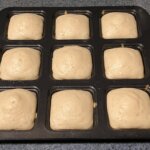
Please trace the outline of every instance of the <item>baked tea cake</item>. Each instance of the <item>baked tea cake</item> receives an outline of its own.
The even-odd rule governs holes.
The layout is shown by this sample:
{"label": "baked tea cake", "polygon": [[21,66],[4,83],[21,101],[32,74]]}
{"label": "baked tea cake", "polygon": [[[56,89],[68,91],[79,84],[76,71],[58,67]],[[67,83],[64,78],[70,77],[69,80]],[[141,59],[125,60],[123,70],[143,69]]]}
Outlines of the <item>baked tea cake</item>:
{"label": "baked tea cake", "polygon": [[33,92],[23,89],[12,89],[8,90],[2,91],[0,93],[0,130],[28,130],[32,129],[34,125],[34,121],[36,117],[36,104],[37,106],[36,94]]}
{"label": "baked tea cake", "polygon": [[89,79],[91,78],[92,68],[92,59],[90,51],[87,48],[75,45],[70,45],[72,46],[65,46],[54,50],[53,54],[52,63],[52,70],[54,79],[60,80],[69,79]]}
{"label": "baked tea cake", "polygon": [[102,33],[102,37],[105,39],[117,39],[132,38],[136,38],[138,37],[137,24],[137,23],[134,16],[132,14],[125,12],[111,12],[103,15],[101,19]]}
{"label": "baked tea cake", "polygon": [[50,128],[54,130],[67,130],[71,129],[78,130],[76,129],[82,130],[86,130],[92,128],[93,124],[93,107],[94,105],[92,95],[90,92],[81,90],[75,90],[71,89],[73,90],[66,90],[55,92],[52,96],[51,100],[50,117]]}
{"label": "baked tea cake", "polygon": [[133,128],[140,129],[149,129],[150,127],[150,98],[148,94],[144,91],[139,89],[133,88],[117,88],[119,89],[114,89],[108,92],[107,97],[107,108],[110,126],[115,129],[129,129]]}
{"label": "baked tea cake", "polygon": [[90,37],[89,20],[90,19],[86,16],[81,14],[63,14],[65,15],[61,15],[56,18],[55,27],[55,38],[59,40],[63,40],[78,39],[89,39]]}
{"label": "baked tea cake", "polygon": [[39,77],[40,61],[40,51],[33,48],[25,47],[16,47],[18,48],[13,48],[5,51],[3,55],[2,54],[2,58],[0,66],[0,78],[3,80],[35,80]]}
{"label": "baked tea cake", "polygon": [[144,67],[141,55],[139,51],[132,48],[124,47],[119,47],[115,48],[107,49],[104,51],[104,62],[105,72],[106,78],[111,79],[140,79],[144,78]]}
{"label": "baked tea cake", "polygon": [[40,40],[42,38],[43,32],[43,26],[44,18],[40,15],[39,15],[32,13],[21,13],[19,14],[13,15],[10,19],[10,21],[8,27],[8,39],[11,40]]}

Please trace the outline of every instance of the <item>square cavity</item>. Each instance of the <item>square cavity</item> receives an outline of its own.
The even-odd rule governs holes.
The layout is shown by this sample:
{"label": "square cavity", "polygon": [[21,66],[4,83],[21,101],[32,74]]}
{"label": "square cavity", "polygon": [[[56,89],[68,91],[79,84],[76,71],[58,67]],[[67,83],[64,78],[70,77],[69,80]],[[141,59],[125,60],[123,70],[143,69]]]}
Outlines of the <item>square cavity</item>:
{"label": "square cavity", "polygon": [[0,130],[28,130],[32,129],[34,125],[34,121],[37,115],[36,114],[36,108],[37,102],[36,93],[30,91],[25,89],[8,89],[10,90],[5,90],[0,92]]}
{"label": "square cavity", "polygon": [[55,27],[55,38],[58,40],[71,40],[76,39],[74,40],[80,39],[78,40],[89,39],[90,37],[90,25],[88,16],[87,16],[83,14],[67,13],[63,14],[65,15],[61,15],[56,18]]}
{"label": "square cavity", "polygon": [[19,13],[21,14],[16,14],[11,17],[9,22],[8,29],[8,33],[7,33],[9,41],[10,40],[40,40],[42,38],[43,32],[43,26],[44,18],[40,15],[33,13]]}
{"label": "square cavity", "polygon": [[52,62],[52,66],[53,78],[57,80],[61,80],[78,79],[90,79],[92,74],[92,70],[93,66],[92,61],[92,56],[90,51],[88,48],[79,46],[77,45],[68,45],[70,46],[65,46],[54,50],[53,55]]}
{"label": "square cavity", "polygon": [[41,52],[38,50],[33,48],[27,47],[18,47],[14,48],[8,49],[3,53],[0,66],[0,73],[1,71],[0,78],[3,80],[34,80],[38,79],[39,75],[40,65],[41,61],[40,56],[41,58]]}
{"label": "square cavity", "polygon": [[[53,130],[70,130],[68,129],[77,130],[86,130],[92,128],[93,124],[93,111],[94,103],[93,98],[91,93],[87,91],[74,89],[69,89],[71,90],[64,90],[56,92],[52,95],[51,101],[50,118],[50,128]],[[86,110],[85,108],[86,106]]]}
{"label": "square cavity", "polygon": [[135,17],[131,14],[126,12],[111,12],[104,14],[101,19],[102,37],[105,39],[119,39],[132,38],[136,38],[138,37],[138,33],[137,24]]}
{"label": "square cavity", "polygon": [[132,48],[126,47],[118,47],[114,48],[106,49],[104,52],[104,65],[106,78],[111,79],[140,79],[144,78],[144,66],[141,54],[138,50]]}
{"label": "square cavity", "polygon": [[114,129],[149,129],[150,127],[150,98],[148,94],[144,91],[140,89],[134,88],[117,88],[119,89],[114,89],[108,92],[107,97],[107,107],[108,115],[110,126]]}

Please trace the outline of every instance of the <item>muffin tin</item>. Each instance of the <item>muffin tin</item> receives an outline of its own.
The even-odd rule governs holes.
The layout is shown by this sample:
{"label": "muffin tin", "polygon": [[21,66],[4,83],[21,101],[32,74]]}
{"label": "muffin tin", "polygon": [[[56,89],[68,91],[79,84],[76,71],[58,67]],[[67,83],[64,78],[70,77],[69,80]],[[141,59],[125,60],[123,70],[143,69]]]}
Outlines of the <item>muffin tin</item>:
{"label": "muffin tin", "polygon": [[[86,142],[109,141],[119,142],[117,141],[150,140],[150,129],[140,130],[136,129],[114,130],[109,126],[109,122],[107,114],[106,99],[107,92],[112,89],[122,87],[133,87],[142,89],[149,92],[149,88],[150,80],[150,41],[149,43],[150,35],[150,16],[145,10],[139,7],[127,7],[121,6],[119,7],[80,7],[60,8],[42,7],[38,8],[34,7],[26,8],[6,8],[0,12],[0,44],[1,56],[4,51],[10,48],[19,47],[32,47],[41,51],[41,63],[39,79],[32,81],[8,81],[0,80],[0,90],[19,88],[28,89],[37,92],[37,118],[35,121],[35,125],[33,129],[28,131],[0,131],[0,141],[44,141],[65,142],[69,141],[74,142],[86,141]],[[65,89],[81,89],[90,91],[93,95],[94,100],[97,104],[96,108],[94,108],[94,124],[92,129],[88,130],[70,130],[54,131],[50,129],[49,122],[50,100],[52,93]],[[93,70],[91,79],[87,80],[54,80],[52,76],[52,56],[55,48],[64,46],[67,45],[77,45],[87,47],[91,51],[93,62]],[[122,45],[134,48],[141,51],[143,59],[145,71],[145,77],[142,79],[130,79],[110,80],[105,77],[104,69],[103,54],[105,49],[122,46]],[[107,12],[117,12],[128,12],[134,15],[136,19],[138,27],[138,39],[112,39],[107,40],[102,38],[100,18]],[[7,34],[8,24],[11,16],[15,14],[24,13],[29,12],[38,14],[44,16],[44,27],[43,38],[40,40],[7,40]],[[83,14],[88,16],[90,20],[90,40],[56,40],[54,34],[56,17],[64,13],[66,10],[68,13]]]}

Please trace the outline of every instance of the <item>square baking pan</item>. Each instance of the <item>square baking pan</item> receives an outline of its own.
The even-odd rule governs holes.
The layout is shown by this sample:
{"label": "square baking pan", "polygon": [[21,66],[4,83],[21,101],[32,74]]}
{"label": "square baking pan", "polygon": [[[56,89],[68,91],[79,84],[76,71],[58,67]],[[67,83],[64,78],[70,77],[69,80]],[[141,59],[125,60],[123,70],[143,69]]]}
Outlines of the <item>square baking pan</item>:
{"label": "square baking pan", "polygon": [[[41,54],[41,59],[40,74],[38,80],[28,81],[10,81],[0,80],[0,90],[19,88],[28,89],[37,93],[37,117],[33,129],[26,131],[0,131],[0,141],[32,141],[30,142],[38,141],[45,142],[43,141],[64,142],[90,142],[111,141],[115,142],[122,141],[145,141],[150,140],[150,129],[127,129],[115,130],[110,127],[107,113],[106,102],[106,95],[109,90],[122,87],[130,87],[142,89],[148,92],[150,91],[146,88],[150,83],[150,16],[144,9],[136,6],[120,6],[118,7],[65,7],[61,8],[57,7],[20,7],[6,8],[0,12],[0,44],[1,56],[6,49],[17,47],[31,47],[40,50]],[[65,89],[81,89],[89,91],[92,93],[94,100],[98,106],[94,108],[94,115],[93,117],[94,121],[93,128],[86,130],[69,130],[55,131],[50,128],[49,121],[49,114],[51,102],[51,95],[56,91],[62,90]],[[52,76],[52,68],[51,70],[53,52],[56,48],[65,46],[68,45],[77,45],[89,48],[92,55],[93,64],[92,77],[88,80],[55,80]],[[110,80],[105,77],[105,73],[103,60],[104,50],[108,48],[118,47],[123,46],[138,49],[142,55],[143,63],[144,63],[145,75],[143,79],[126,79]],[[138,28],[138,38],[128,39],[102,39],[101,24],[100,20],[102,16],[109,12],[127,12],[133,14],[136,20]],[[11,16],[15,14],[19,14],[22,13],[35,13],[44,16],[44,28],[42,40],[8,40],[7,37],[8,24]],[[68,13],[83,14],[89,17],[90,23],[90,38],[86,40],[56,40],[54,34],[56,17],[66,12]]]}

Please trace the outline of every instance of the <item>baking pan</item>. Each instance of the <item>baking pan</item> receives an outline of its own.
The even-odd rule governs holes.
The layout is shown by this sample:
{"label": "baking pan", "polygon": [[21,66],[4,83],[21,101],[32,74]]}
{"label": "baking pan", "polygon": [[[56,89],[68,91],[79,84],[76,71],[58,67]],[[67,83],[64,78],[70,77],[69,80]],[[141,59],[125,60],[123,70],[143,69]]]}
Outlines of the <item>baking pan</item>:
{"label": "baking pan", "polygon": [[[33,129],[26,131],[0,131],[0,141],[32,141],[30,142],[38,141],[69,142],[67,141],[76,142],[89,142],[112,141],[116,142],[121,141],[133,141],[137,140],[144,141],[150,140],[150,129],[131,129],[115,130],[110,127],[106,107],[106,98],[107,92],[111,89],[122,87],[133,87],[142,89],[148,92],[146,86],[150,84],[150,16],[144,9],[136,6],[122,6],[118,7],[65,7],[61,8],[57,7],[31,7],[27,8],[21,7],[6,8],[0,12],[0,44],[1,56],[6,49],[17,47],[33,47],[41,52],[41,62],[39,79],[31,81],[8,81],[0,80],[0,90],[3,90],[17,88],[22,88],[31,90],[37,92],[37,117]],[[82,89],[90,91],[93,95],[93,98],[97,105],[94,109],[94,124],[92,129],[88,130],[71,130],[53,131],[49,126],[49,114],[51,101],[50,100],[52,93],[65,89]],[[53,52],[55,48],[64,46],[67,45],[77,45],[86,47],[91,51],[93,63],[92,77],[88,80],[54,80],[52,76],[52,68],[51,70]],[[144,64],[145,72],[145,77],[142,79],[130,79],[110,80],[105,77],[103,58],[104,50],[108,48],[119,47],[122,45],[134,48],[141,52]],[[129,12],[134,15],[136,19],[138,27],[138,38],[134,39],[102,39],[101,26],[100,19],[105,13],[112,12],[121,12]],[[11,16],[15,14],[24,13],[29,12],[38,14],[44,16],[44,29],[43,38],[40,40],[7,40],[7,34],[8,24]],[[56,17],[66,12],[68,13],[83,14],[89,17],[90,21],[90,39],[86,40],[56,40],[54,34]]]}

